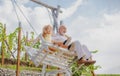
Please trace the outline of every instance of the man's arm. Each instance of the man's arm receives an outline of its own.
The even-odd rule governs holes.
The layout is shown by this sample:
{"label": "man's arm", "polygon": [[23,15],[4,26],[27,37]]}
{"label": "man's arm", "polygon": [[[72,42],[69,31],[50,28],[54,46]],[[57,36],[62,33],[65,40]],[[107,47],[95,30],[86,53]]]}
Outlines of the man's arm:
{"label": "man's arm", "polygon": [[56,41],[52,41],[53,43],[54,44],[64,48],[68,48],[68,46],[63,44],[63,42]]}

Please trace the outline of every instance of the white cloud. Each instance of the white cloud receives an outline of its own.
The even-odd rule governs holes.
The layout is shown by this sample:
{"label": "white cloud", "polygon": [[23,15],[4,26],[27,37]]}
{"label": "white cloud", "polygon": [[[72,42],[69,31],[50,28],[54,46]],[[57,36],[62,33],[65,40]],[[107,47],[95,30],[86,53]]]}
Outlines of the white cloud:
{"label": "white cloud", "polygon": [[[41,28],[46,24],[50,24],[49,16],[48,15],[47,10],[43,7],[36,7],[34,8],[26,7],[20,3],[17,2],[19,6],[23,12],[24,14],[32,25],[37,32],[37,33],[41,32]],[[0,8],[3,10],[0,10],[0,22],[5,23],[9,32],[12,32],[14,28],[15,29],[17,26],[18,28],[18,22],[17,17],[15,13],[15,11],[11,2],[11,0],[4,0],[3,3],[4,4],[0,6]],[[20,11],[20,9],[19,11],[17,6],[16,5],[17,11],[17,13],[19,17],[22,24],[22,27],[24,31],[31,31],[29,30],[33,31],[29,25],[25,18]]]}
{"label": "white cloud", "polygon": [[[97,63],[95,64],[101,65],[102,69],[98,70],[97,73],[106,73],[104,72],[111,73],[117,73],[115,72],[111,72],[108,70],[117,66],[119,66],[120,62],[117,58],[119,58],[120,56],[119,57],[120,50],[119,52],[120,48],[119,46],[120,44],[120,32],[119,34],[120,30],[120,11],[112,14],[107,14],[107,13],[100,17],[99,20],[88,18],[87,18],[80,16],[74,21],[73,21],[71,26],[69,27],[68,28],[68,32],[70,28],[74,28],[76,30],[74,31],[70,31],[70,32],[74,39],[77,39],[81,41],[81,43],[86,44],[90,50],[95,50],[95,49],[99,50],[98,54],[95,54],[94,57],[97,61]],[[120,71],[119,67],[117,68],[114,69],[119,69]],[[112,62],[116,63],[114,64],[114,66]]]}
{"label": "white cloud", "polygon": [[74,14],[81,4],[82,4],[83,0],[76,0],[76,2],[72,4],[69,8],[65,9],[66,8],[62,8],[60,9],[64,12],[60,15],[60,19],[62,19],[62,20],[67,18]]}
{"label": "white cloud", "polygon": [[[10,11],[13,11],[13,7],[10,5],[12,5],[10,1],[8,0],[4,0],[5,1],[2,3],[5,3],[0,6],[1,11],[0,9],[0,22],[7,24],[5,25],[10,24],[12,26],[14,23],[15,25],[13,26],[17,25],[15,23],[16,18],[13,12]],[[10,26],[7,27],[10,28]]]}
{"label": "white cloud", "polygon": [[119,12],[117,13],[116,13],[112,15],[104,14],[104,16],[106,20],[105,24],[106,22],[106,25],[113,25],[120,28],[119,24],[120,26],[120,20],[119,22],[120,16],[120,12]]}
{"label": "white cloud", "polygon": [[[19,0],[16,0],[17,3],[23,12],[24,14],[30,22],[37,32],[37,33],[41,32],[41,28],[45,25],[47,24],[51,24],[50,19],[48,13],[48,11],[43,7],[36,7],[32,8],[24,6],[25,4],[29,2],[29,0],[21,0],[23,1]],[[15,29],[17,26],[18,28],[18,22],[17,17],[15,13],[15,11],[11,2],[11,0],[6,0],[2,1],[3,3],[4,4],[0,6],[0,8],[3,10],[0,10],[0,14],[1,16],[0,20],[1,22],[6,24],[7,26],[7,28],[13,28],[8,30],[11,32],[12,32],[14,28]],[[65,19],[66,18],[70,16],[77,10],[78,6],[82,4],[82,0],[76,0],[76,2],[71,5],[71,6],[66,9],[62,8],[64,9],[62,17]],[[23,30],[30,31],[30,30],[33,31],[29,25],[25,18],[21,13],[19,9],[18,11],[18,7],[16,5],[17,10],[17,14],[19,15],[20,20],[22,24]]]}

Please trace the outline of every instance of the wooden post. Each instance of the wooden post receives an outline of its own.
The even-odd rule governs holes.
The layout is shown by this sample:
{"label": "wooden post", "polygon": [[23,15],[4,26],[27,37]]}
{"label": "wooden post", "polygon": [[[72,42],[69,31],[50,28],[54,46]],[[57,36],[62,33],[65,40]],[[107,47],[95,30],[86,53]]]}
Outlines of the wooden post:
{"label": "wooden post", "polygon": [[96,76],[93,70],[92,72],[91,70],[92,76]]}
{"label": "wooden post", "polygon": [[[25,45],[28,45],[28,32],[26,32],[26,36]],[[27,53],[25,53],[25,61],[27,61]]]}
{"label": "wooden post", "polygon": [[[92,76],[96,76],[96,74],[94,73],[94,69],[92,72],[91,70]],[[92,60],[92,57],[89,59]]]}
{"label": "wooden post", "polygon": [[6,26],[5,24],[2,32],[3,37],[2,35],[2,42],[1,49],[2,57],[2,61],[1,65],[4,65],[4,57],[5,45],[4,41],[6,37]]}
{"label": "wooden post", "polygon": [[2,58],[2,62],[1,64],[3,67],[4,63],[4,52],[3,45],[2,43],[1,50]]}
{"label": "wooden post", "polygon": [[19,27],[18,38],[18,46],[17,50],[18,48],[17,55],[17,64],[16,67],[17,65],[16,70],[16,76],[19,76],[20,70],[19,72],[20,62],[20,56],[21,44],[21,23],[19,23]]}

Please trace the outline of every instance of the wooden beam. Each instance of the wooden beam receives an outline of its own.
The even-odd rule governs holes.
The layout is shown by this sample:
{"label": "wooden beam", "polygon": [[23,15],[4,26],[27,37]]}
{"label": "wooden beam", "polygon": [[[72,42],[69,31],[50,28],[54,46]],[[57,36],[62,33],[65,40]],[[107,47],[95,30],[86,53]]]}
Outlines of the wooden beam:
{"label": "wooden beam", "polygon": [[62,13],[61,9],[60,11],[60,6],[58,4],[57,8],[54,7],[46,4],[40,1],[36,0],[31,0],[31,1],[41,5],[47,8],[51,9],[53,20],[54,21],[53,26],[53,30],[55,33],[55,28],[58,33],[58,17],[59,13]]}
{"label": "wooden beam", "polygon": [[32,1],[43,6],[53,10],[57,10],[58,9],[54,7],[46,4],[40,1],[36,0],[30,0]]}

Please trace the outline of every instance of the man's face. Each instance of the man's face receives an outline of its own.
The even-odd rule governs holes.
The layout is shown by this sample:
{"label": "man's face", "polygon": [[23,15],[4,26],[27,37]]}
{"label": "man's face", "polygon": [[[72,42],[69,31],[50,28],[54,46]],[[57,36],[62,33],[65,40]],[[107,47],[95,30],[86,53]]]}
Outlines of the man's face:
{"label": "man's face", "polygon": [[62,36],[63,35],[66,33],[66,27],[62,26],[59,28],[59,32]]}

